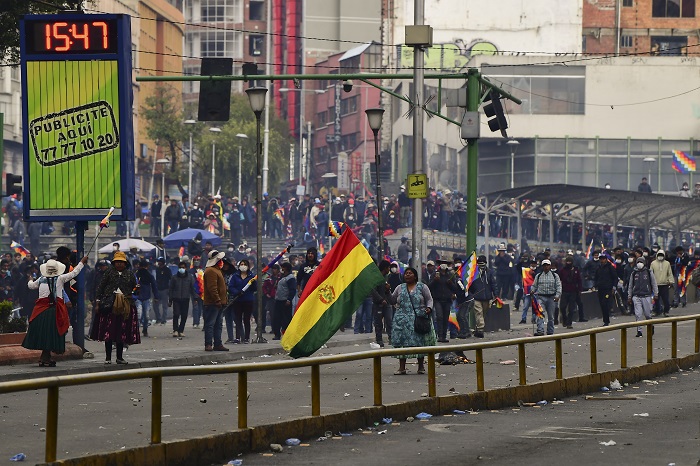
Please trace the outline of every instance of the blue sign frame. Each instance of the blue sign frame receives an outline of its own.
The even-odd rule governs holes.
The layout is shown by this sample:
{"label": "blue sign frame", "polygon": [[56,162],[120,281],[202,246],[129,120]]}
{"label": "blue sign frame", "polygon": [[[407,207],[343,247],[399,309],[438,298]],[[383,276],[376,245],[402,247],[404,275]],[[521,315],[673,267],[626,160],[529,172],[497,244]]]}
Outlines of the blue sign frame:
{"label": "blue sign frame", "polygon": [[[37,62],[84,62],[85,66],[117,61],[118,97],[114,99],[118,104],[118,123],[114,125],[113,133],[105,145],[105,152],[119,145],[119,180],[114,180],[112,191],[120,190],[121,205],[116,205],[112,220],[135,220],[134,142],[133,115],[131,17],[123,14],[89,14],[72,13],[49,15],[26,15],[20,19],[20,62],[22,77],[23,169],[24,203],[24,219],[28,221],[79,221],[102,220],[110,207],[95,208],[75,205],[54,209],[31,209],[33,195],[43,195],[36,186],[32,191],[30,179],[30,157],[41,158],[30,128],[34,125],[37,133],[42,131],[40,118],[29,122],[29,84],[27,72],[28,63]],[[28,53],[27,23],[34,21],[79,21],[110,21],[117,24],[117,43],[116,52],[95,53],[83,51],[76,53]],[[80,118],[77,113],[98,112],[96,118],[103,117],[104,121],[116,123],[108,102],[101,102],[94,105],[78,106],[58,113],[48,114],[45,118],[55,118],[54,125],[69,118]],[[98,193],[107,189],[96,177],[88,177],[89,173],[70,173],[71,189],[93,190]],[[51,153],[41,155],[47,160],[40,161],[42,166],[51,167],[58,163],[89,156],[95,153],[92,147],[85,147],[82,153],[77,154],[73,141],[73,154],[63,152],[64,160],[56,161],[56,147],[50,162]],[[100,88],[100,83],[89,79],[91,75],[86,78],[85,84]],[[59,191],[58,187],[52,185],[50,196]],[[64,180],[54,184],[63,186],[68,183]],[[82,165],[70,165],[82,171]],[[78,38],[76,26],[74,38]],[[47,127],[52,130],[50,121]],[[78,143],[78,152],[82,149]],[[66,204],[73,203],[72,198]],[[77,79],[73,73],[72,79]]]}

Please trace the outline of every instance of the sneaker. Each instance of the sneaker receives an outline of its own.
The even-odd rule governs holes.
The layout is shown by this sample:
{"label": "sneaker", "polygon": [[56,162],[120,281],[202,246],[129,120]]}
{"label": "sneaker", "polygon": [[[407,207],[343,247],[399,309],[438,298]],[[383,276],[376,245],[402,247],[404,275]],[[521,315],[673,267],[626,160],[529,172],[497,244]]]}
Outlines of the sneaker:
{"label": "sneaker", "polygon": [[126,360],[122,359],[116,359],[116,364],[122,365],[126,365],[129,363]]}
{"label": "sneaker", "polygon": [[643,335],[641,331],[637,331],[635,338],[636,337],[642,337]]}
{"label": "sneaker", "polygon": [[573,325],[569,324],[571,325],[567,325],[566,328],[568,329],[572,329],[574,328]]}
{"label": "sneaker", "polygon": [[523,319],[518,323],[521,324],[527,324],[526,320],[524,319]]}
{"label": "sneaker", "polygon": [[383,348],[385,346],[383,341],[382,340],[378,340],[376,343],[381,347]]}
{"label": "sneaker", "polygon": [[484,333],[480,331],[475,331],[474,333],[474,337],[477,338],[484,338]]}
{"label": "sneaker", "polygon": [[664,317],[669,317],[669,313],[666,312],[664,313],[663,314]]}
{"label": "sneaker", "polygon": [[577,322],[581,323],[588,322],[588,319],[587,319],[583,318],[585,319],[579,319],[579,321]]}
{"label": "sneaker", "polygon": [[533,335],[536,336],[543,336],[545,335],[544,332],[537,332]]}
{"label": "sneaker", "polygon": [[178,337],[182,338],[185,337],[185,334],[181,332],[178,332]]}
{"label": "sneaker", "polygon": [[172,337],[178,337],[179,335],[180,334],[176,331],[173,331],[172,333]]}
{"label": "sneaker", "polygon": [[436,340],[441,343],[449,343],[449,340],[448,340],[444,338]]}
{"label": "sneaker", "polygon": [[235,342],[233,339],[227,339],[225,342],[225,344],[231,344]]}

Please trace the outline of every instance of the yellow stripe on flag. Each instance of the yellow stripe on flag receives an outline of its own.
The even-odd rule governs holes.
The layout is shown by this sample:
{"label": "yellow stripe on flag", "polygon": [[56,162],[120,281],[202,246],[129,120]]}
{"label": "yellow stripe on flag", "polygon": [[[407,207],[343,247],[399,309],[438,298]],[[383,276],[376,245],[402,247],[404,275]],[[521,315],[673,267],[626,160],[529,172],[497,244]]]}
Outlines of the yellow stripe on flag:
{"label": "yellow stripe on flag", "polygon": [[[346,255],[342,262],[342,266],[337,267],[302,303],[297,310],[295,315],[282,338],[281,343],[285,350],[290,351],[308,333],[342,293],[360,274],[372,261],[364,246],[359,243]],[[334,299],[328,300],[325,296],[321,296],[321,291],[329,289],[333,290]]]}

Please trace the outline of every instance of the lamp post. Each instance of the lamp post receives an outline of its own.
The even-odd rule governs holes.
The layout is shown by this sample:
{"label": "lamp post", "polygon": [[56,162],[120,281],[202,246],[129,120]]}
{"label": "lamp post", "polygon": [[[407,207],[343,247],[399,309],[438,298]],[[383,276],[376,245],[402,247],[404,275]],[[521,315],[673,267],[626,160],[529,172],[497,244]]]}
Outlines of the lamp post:
{"label": "lamp post", "polygon": [[[193,199],[192,178],[193,158],[193,132],[190,128],[189,137],[189,165],[188,188],[188,192],[190,200],[190,203],[192,203]],[[188,125],[195,125],[197,121],[190,119],[184,121],[184,124]]]}
{"label": "lamp post", "polygon": [[[653,167],[656,162],[656,158],[652,157],[645,157],[643,160],[648,172],[648,176],[647,179],[649,184],[651,184],[651,172]],[[657,186],[657,190],[658,192],[658,188]]]}
{"label": "lamp post", "polygon": [[261,125],[261,117],[262,113],[265,108],[265,101],[267,92],[267,88],[255,87],[250,87],[246,91],[249,98],[250,106],[256,117],[256,206],[257,213],[256,218],[257,223],[256,262],[256,270],[258,277],[256,285],[257,289],[256,300],[258,321],[256,343],[267,343],[263,336],[263,330],[262,323],[263,315],[262,270],[263,266],[262,261],[262,168]]}
{"label": "lamp post", "polygon": [[[162,177],[161,190],[161,203],[164,199],[165,195],[165,174],[166,164],[170,162],[170,160],[166,158],[156,159],[155,163],[161,166]],[[164,224],[164,215],[161,211],[161,234],[164,238],[165,235]]]}
{"label": "lamp post", "polygon": [[380,163],[379,144],[378,133],[381,128],[384,109],[380,108],[365,109],[369,125],[372,130],[374,135],[375,151],[375,164],[377,192],[376,194],[377,200],[378,224],[378,245],[377,262],[381,261],[384,256],[383,229],[383,199],[381,193],[380,168]]}
{"label": "lamp post", "polygon": [[514,187],[514,160],[516,151],[520,143],[516,139],[511,138],[507,141],[506,145],[508,145],[510,149],[511,161],[511,169],[510,188],[513,189]]}
{"label": "lamp post", "polygon": [[[238,166],[238,193],[239,203],[242,198],[241,180],[242,172],[242,147],[239,143]],[[242,133],[238,133],[235,137],[242,139],[248,139],[247,135]]]}
{"label": "lamp post", "polygon": [[[213,196],[216,194],[215,189],[215,144],[216,140],[212,140],[212,155],[211,178],[211,195]],[[208,130],[213,133],[220,133],[221,129],[217,127],[213,127]]]}

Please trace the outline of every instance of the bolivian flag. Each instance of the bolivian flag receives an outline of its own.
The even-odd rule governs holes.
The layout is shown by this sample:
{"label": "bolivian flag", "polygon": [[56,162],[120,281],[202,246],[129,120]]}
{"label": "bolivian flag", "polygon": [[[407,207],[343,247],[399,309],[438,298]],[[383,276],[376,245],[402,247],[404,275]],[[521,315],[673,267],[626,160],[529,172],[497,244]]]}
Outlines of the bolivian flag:
{"label": "bolivian flag", "polygon": [[281,340],[282,347],[294,358],[302,357],[311,355],[330,339],[370,293],[373,288],[384,282],[384,278],[365,248],[350,229],[345,229],[339,239],[314,272],[301,295],[297,309]]}

